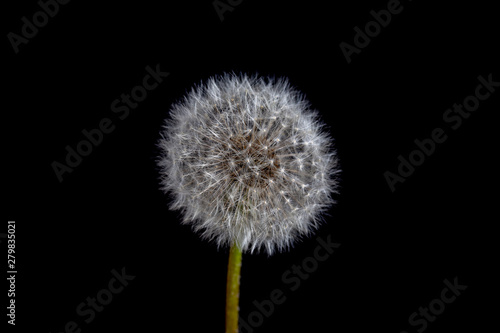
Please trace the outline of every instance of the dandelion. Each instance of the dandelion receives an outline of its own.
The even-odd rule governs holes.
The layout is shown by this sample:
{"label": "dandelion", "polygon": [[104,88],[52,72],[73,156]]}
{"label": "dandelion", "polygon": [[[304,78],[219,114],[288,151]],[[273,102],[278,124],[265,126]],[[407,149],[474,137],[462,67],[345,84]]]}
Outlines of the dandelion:
{"label": "dandelion", "polygon": [[[235,301],[229,294],[239,291],[239,268],[241,264],[241,252],[265,252],[269,255],[285,250],[302,237],[309,234],[319,226],[322,214],[334,203],[332,195],[337,189],[339,168],[337,157],[330,138],[315,111],[311,110],[309,104],[299,92],[291,87],[286,79],[276,79],[253,76],[224,74],[194,88],[181,102],[174,105],[164,126],[158,145],[161,151],[159,164],[162,189],[171,196],[171,208],[183,211],[183,223],[189,224],[206,239],[215,241],[218,246],[231,246],[228,276],[228,306]],[[237,330],[233,324],[228,332]]]}

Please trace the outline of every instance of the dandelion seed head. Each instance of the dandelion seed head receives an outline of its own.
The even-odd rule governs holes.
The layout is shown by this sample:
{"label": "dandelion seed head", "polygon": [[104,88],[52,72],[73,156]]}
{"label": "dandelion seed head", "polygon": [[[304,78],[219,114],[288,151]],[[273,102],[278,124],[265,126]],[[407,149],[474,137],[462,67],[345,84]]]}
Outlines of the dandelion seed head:
{"label": "dandelion seed head", "polygon": [[337,156],[330,136],[324,131],[322,123],[301,94],[290,86],[287,80],[224,74],[196,87],[180,102],[172,106],[170,116],[165,122],[158,145],[160,152],[158,162],[162,189],[171,196],[171,208],[183,211],[183,223],[189,224],[206,239],[213,240],[220,246],[236,243],[244,252],[264,251],[270,255],[277,251],[285,250],[301,237],[310,233],[318,227],[321,221],[321,216],[334,202],[332,194],[337,192],[339,168]]}

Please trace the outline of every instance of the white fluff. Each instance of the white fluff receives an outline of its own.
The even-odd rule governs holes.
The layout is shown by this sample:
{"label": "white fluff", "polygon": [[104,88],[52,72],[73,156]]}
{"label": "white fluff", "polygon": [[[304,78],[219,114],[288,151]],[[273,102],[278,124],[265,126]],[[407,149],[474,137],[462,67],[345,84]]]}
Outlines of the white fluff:
{"label": "white fluff", "polygon": [[294,241],[318,227],[321,215],[334,201],[330,195],[337,190],[338,161],[329,136],[322,131],[323,125],[302,95],[291,87],[285,78],[279,80],[242,75],[227,74],[211,79],[191,91],[182,102],[173,105],[170,118],[166,122],[158,145],[162,153],[158,160],[162,189],[172,196],[171,208],[183,211],[183,223],[189,224],[205,238],[216,241],[218,245],[229,245],[235,242],[242,250],[251,252],[263,249],[270,255],[276,250],[281,251],[290,247]]}

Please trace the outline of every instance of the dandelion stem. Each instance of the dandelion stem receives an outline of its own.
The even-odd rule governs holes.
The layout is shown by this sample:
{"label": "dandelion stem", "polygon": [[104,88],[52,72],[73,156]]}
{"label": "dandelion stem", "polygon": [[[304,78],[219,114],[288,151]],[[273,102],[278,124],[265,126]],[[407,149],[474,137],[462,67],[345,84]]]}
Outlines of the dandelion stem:
{"label": "dandelion stem", "polygon": [[237,333],[238,331],[239,302],[240,276],[242,257],[242,251],[234,242],[230,249],[228,265],[226,300],[226,333]]}

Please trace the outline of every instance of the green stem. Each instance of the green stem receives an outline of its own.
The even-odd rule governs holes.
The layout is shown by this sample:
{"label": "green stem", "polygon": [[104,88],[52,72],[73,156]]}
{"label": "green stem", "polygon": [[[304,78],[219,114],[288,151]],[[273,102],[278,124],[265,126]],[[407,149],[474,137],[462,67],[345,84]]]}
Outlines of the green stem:
{"label": "green stem", "polygon": [[239,302],[239,296],[240,276],[242,257],[242,253],[239,247],[235,244],[233,244],[230,249],[228,267],[226,297],[226,333],[238,333]]}

